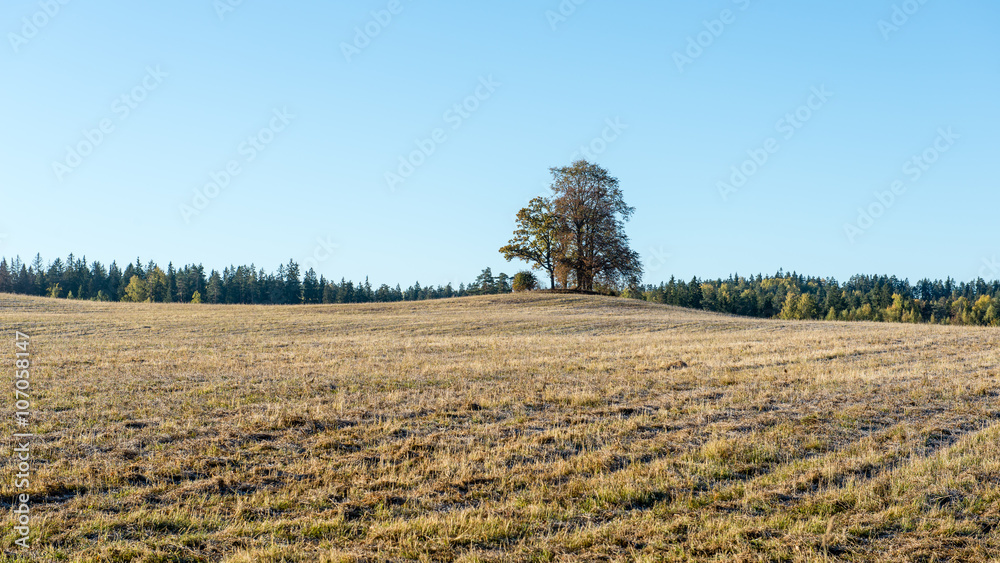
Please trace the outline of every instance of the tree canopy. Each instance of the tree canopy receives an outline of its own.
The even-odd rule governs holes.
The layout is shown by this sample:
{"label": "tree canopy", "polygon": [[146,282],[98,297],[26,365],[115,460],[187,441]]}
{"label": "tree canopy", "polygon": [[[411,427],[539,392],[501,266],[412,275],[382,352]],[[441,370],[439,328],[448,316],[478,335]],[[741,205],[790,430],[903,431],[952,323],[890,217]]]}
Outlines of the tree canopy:
{"label": "tree canopy", "polygon": [[624,231],[624,225],[635,211],[625,203],[617,178],[600,166],[580,159],[569,166],[553,168],[552,198],[536,197],[517,214],[514,236],[500,251],[508,261],[518,258],[548,273],[552,289],[558,286],[585,291],[601,290],[607,292],[638,286],[642,275],[640,256],[629,247],[629,240]]}

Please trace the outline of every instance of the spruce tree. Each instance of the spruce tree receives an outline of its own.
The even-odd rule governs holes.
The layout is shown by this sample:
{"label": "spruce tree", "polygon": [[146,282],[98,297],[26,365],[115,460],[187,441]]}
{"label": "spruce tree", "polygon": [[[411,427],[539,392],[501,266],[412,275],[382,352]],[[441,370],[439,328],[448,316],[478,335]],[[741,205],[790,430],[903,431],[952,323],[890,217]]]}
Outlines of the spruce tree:
{"label": "spruce tree", "polygon": [[302,302],[302,286],[300,278],[299,265],[291,259],[285,269],[284,294],[284,301],[288,304],[298,304]]}
{"label": "spruce tree", "polygon": [[307,304],[316,304],[321,303],[323,295],[320,283],[313,268],[310,268],[306,273],[303,280],[303,301]]}
{"label": "spruce tree", "polygon": [[218,271],[212,270],[206,289],[206,296],[209,303],[218,304],[222,298],[222,279]]}
{"label": "spruce tree", "polygon": [[6,258],[4,258],[0,263],[0,293],[12,293],[14,289],[14,282],[9,270]]}

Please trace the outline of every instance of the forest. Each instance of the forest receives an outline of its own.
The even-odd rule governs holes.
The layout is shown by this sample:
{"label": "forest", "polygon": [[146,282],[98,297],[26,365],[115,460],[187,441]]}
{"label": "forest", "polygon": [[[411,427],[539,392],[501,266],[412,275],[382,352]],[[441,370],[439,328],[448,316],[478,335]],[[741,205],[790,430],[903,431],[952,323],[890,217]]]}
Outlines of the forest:
{"label": "forest", "polygon": [[234,266],[208,272],[201,264],[175,268],[171,262],[164,271],[153,260],[144,265],[140,259],[122,269],[114,261],[107,267],[96,261],[89,263],[85,257],[79,259],[70,254],[65,261],[57,258],[46,266],[39,254],[27,265],[18,257],[0,259],[0,293],[13,293],[61,298],[105,301],[231,304],[317,304],[410,301],[511,292],[511,280],[504,272],[495,276],[488,267],[469,285],[422,286],[419,282],[405,289],[384,284],[374,289],[367,278],[358,284],[343,279],[338,283],[319,275],[311,268],[302,275],[298,264],[293,259],[273,273],[253,266]]}
{"label": "forest", "polygon": [[[359,284],[342,278],[338,283],[317,275],[312,269],[301,275],[294,260],[269,273],[252,265],[207,271],[201,264],[162,268],[152,261],[143,265],[139,259],[122,269],[114,261],[108,266],[69,255],[65,260],[58,258],[46,265],[38,254],[29,265],[17,257],[0,259],[0,293],[14,293],[61,298],[135,302],[170,302],[226,304],[318,304],[411,301],[512,292],[514,278],[502,273],[494,275],[488,267],[469,285],[423,286],[418,282],[406,288],[383,284],[375,289],[367,279]],[[811,277],[780,271],[772,276],[731,276],[727,279],[670,280],[656,285],[646,285],[607,294],[657,303],[750,317],[807,320],[872,321],[992,326],[1000,326],[1000,281],[921,280],[915,283],[884,275],[855,275],[843,284],[832,278]]]}
{"label": "forest", "polygon": [[646,286],[638,291],[629,291],[630,295],[652,302],[753,317],[808,320],[873,321],[967,325],[1000,326],[1000,281],[987,282],[980,278],[971,283],[957,282],[950,278],[943,281],[923,279],[914,284],[894,276],[856,275],[843,284],[832,278],[807,277],[799,274],[779,272],[772,277],[732,275],[728,279],[679,281],[672,277],[669,282]]}

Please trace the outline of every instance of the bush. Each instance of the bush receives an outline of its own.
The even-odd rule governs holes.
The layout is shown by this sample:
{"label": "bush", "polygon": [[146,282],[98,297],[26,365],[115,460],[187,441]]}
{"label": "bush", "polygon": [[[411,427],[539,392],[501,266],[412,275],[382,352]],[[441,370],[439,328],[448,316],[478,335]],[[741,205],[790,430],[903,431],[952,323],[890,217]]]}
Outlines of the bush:
{"label": "bush", "polygon": [[538,288],[538,281],[534,273],[530,271],[521,271],[514,276],[512,284],[512,288],[513,292],[531,291]]}
{"label": "bush", "polygon": [[642,300],[646,299],[646,296],[640,288],[632,287],[623,290],[620,295],[621,297],[629,299],[635,299]]}

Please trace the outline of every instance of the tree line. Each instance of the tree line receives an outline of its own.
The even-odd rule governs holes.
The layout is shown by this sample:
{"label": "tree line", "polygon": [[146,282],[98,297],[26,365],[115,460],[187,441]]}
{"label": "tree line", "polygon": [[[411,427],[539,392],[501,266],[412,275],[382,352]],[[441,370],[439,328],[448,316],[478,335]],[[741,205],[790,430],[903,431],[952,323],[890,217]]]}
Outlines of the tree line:
{"label": "tree line", "polygon": [[90,262],[70,254],[65,261],[58,257],[46,266],[38,254],[30,264],[17,257],[0,259],[0,292],[63,298],[106,301],[232,304],[294,304],[357,303],[411,301],[511,292],[512,279],[504,273],[494,275],[488,267],[470,284],[461,283],[457,289],[449,283],[443,286],[423,286],[418,282],[404,289],[398,284],[394,287],[384,284],[374,288],[366,278],[363,284],[341,279],[339,283],[317,275],[312,267],[302,275],[299,266],[293,259],[279,267],[276,272],[267,272],[254,266],[233,266],[208,272],[201,264],[175,268],[171,262],[165,270],[152,261],[145,264],[139,259],[123,268],[112,262],[107,268],[99,261]]}
{"label": "tree line", "polygon": [[[501,273],[495,276],[488,267],[469,285],[423,286],[418,282],[405,289],[384,284],[374,288],[367,279],[362,284],[346,280],[331,281],[309,269],[302,277],[294,260],[270,273],[250,265],[208,271],[200,264],[176,268],[170,263],[165,271],[151,261],[144,265],[139,259],[122,269],[114,262],[107,266],[71,255],[65,260],[58,258],[45,266],[39,254],[29,265],[17,257],[0,259],[0,292],[63,298],[139,302],[185,302],[231,304],[317,304],[410,301],[503,293],[536,287],[530,272],[521,272],[513,278]],[[658,303],[751,317],[805,320],[875,321],[990,326],[1000,326],[1000,281],[958,282],[950,278],[943,280],[922,279],[914,284],[890,275],[857,275],[841,285],[836,279],[807,276],[780,271],[772,276],[731,276],[727,279],[706,279],[676,280],[609,293]],[[533,282],[526,285],[517,281],[526,278]]]}
{"label": "tree line", "polygon": [[753,317],[806,320],[875,321],[990,326],[1000,326],[1000,281],[988,282],[980,278],[971,283],[957,282],[953,279],[939,280],[922,279],[914,284],[894,276],[856,275],[843,284],[832,278],[807,277],[799,274],[780,271],[773,276],[731,276],[727,279],[679,281],[672,277],[669,281],[658,285],[648,285],[638,291],[626,291],[627,296],[659,303]]}

